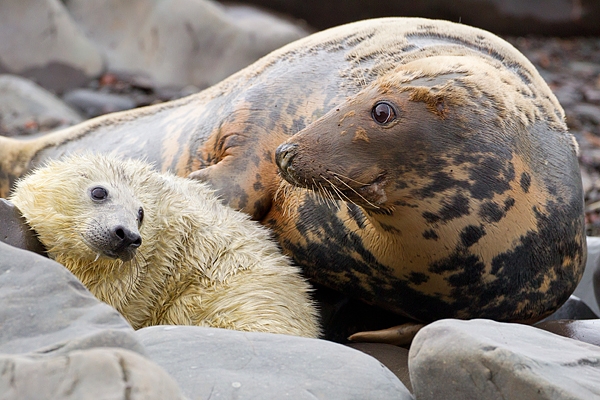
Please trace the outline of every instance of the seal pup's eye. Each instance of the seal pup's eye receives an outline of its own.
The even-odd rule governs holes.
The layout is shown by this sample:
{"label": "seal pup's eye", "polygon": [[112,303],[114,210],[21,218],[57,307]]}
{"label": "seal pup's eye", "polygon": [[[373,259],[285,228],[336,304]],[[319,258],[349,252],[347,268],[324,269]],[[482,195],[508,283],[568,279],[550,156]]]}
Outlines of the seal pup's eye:
{"label": "seal pup's eye", "polygon": [[388,124],[396,119],[396,113],[393,107],[389,103],[381,101],[375,104],[372,110],[371,114],[374,121],[380,125],[384,125]]}
{"label": "seal pup's eye", "polygon": [[106,199],[108,196],[108,192],[105,188],[101,187],[95,187],[91,189],[90,194],[91,198],[98,201]]}
{"label": "seal pup's eye", "polygon": [[138,211],[138,222],[141,226],[144,216],[144,211],[142,207],[140,207]]}

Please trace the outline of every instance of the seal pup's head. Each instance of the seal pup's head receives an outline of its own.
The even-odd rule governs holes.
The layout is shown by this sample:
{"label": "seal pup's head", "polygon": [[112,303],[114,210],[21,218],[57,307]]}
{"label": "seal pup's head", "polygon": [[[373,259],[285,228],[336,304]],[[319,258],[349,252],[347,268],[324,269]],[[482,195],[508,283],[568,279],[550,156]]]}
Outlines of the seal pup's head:
{"label": "seal pup's head", "polygon": [[73,265],[82,263],[114,261],[128,262],[133,259],[142,243],[142,231],[144,220],[144,205],[133,193],[133,183],[135,179],[132,169],[121,168],[119,163],[107,162],[104,156],[85,154],[48,162],[44,168],[39,168],[18,182],[10,199],[23,213],[28,222],[38,234],[42,243],[48,248],[49,255],[58,261]]}

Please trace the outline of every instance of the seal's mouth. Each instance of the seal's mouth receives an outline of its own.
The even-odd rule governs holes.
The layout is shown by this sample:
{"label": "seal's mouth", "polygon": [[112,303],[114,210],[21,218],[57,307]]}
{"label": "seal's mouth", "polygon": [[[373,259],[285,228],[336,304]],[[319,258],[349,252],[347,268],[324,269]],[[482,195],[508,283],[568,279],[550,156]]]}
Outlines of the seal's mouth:
{"label": "seal's mouth", "polygon": [[137,253],[136,249],[127,248],[119,251],[103,250],[101,253],[105,256],[112,259],[119,259],[124,262],[126,262],[130,261],[134,258]]}
{"label": "seal's mouth", "polygon": [[277,148],[275,156],[276,163],[279,169],[279,175],[291,185],[311,190],[325,199],[346,201],[364,207],[378,209],[382,208],[387,199],[385,191],[387,172],[370,168],[370,171],[358,170],[343,174],[329,169],[320,170],[321,163],[307,162],[302,163],[296,159],[298,154],[298,144],[292,143],[284,143]]}
{"label": "seal's mouth", "polygon": [[114,260],[119,259],[124,262],[130,261],[137,255],[137,249],[142,245],[142,239],[138,232],[131,231],[118,226],[114,229],[99,229],[97,226],[81,235],[84,243],[96,255],[95,262],[98,258],[103,257]]}

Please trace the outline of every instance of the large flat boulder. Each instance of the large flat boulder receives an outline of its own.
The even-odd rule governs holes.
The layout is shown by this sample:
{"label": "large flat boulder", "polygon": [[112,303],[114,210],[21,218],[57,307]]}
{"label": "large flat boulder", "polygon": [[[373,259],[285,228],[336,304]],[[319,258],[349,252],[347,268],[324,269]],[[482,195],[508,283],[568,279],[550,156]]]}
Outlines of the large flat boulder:
{"label": "large flat boulder", "polygon": [[409,371],[415,397],[420,400],[435,399],[457,400],[478,399],[494,399],[529,400],[591,399],[600,397],[600,347],[560,336],[527,325],[494,322],[490,320],[478,320],[464,321],[448,319],[435,322],[425,327],[416,335],[409,353]]}
{"label": "large flat boulder", "polygon": [[144,348],[136,339],[133,329],[113,308],[99,301],[68,271],[61,265],[47,258],[0,242],[0,322],[0,372],[0,392],[2,399],[62,399],[179,399],[183,398],[175,381],[162,368],[143,356]]}
{"label": "large flat boulder", "polygon": [[73,350],[79,350],[97,347],[120,347],[143,354],[144,350],[135,337],[133,329],[119,313],[108,305],[98,300],[63,266],[39,255],[0,243],[0,320],[2,324],[0,331],[0,354],[20,354],[33,352],[38,353],[63,355]]}
{"label": "large flat boulder", "polygon": [[0,73],[9,73],[23,76],[33,80],[45,88],[57,92],[61,92],[82,85],[91,79],[100,75],[104,67],[104,61],[98,49],[83,33],[73,20],[60,0],[1,0],[0,5],[0,63]]}
{"label": "large flat boulder", "polygon": [[146,349],[148,356],[170,373],[178,382],[184,394],[191,398],[213,398],[234,399],[238,398],[283,399],[399,399],[412,399],[410,392],[392,372],[371,356],[342,345],[322,340],[266,333],[242,332],[222,329],[186,326],[158,326],[140,329],[135,333]]}
{"label": "large flat boulder", "polygon": [[307,34],[301,27],[264,12],[227,7],[209,0],[165,0],[161,1],[147,0],[70,0],[67,4],[69,11],[91,39],[96,43],[106,57],[109,70],[143,73],[153,79],[157,86],[180,87],[192,84],[201,89],[214,84],[272,51]]}
{"label": "large flat boulder", "polygon": [[183,399],[175,381],[159,367],[138,354],[127,350],[110,348],[111,349],[93,349],[73,351],[61,356],[47,357],[37,357],[30,355],[0,355],[0,391],[3,400],[40,400],[49,399],[60,400],[105,399],[146,400]]}
{"label": "large flat boulder", "polygon": [[51,131],[79,123],[83,120],[77,112],[52,93],[31,81],[19,76],[7,74],[0,74],[0,135],[9,136],[32,134]]}

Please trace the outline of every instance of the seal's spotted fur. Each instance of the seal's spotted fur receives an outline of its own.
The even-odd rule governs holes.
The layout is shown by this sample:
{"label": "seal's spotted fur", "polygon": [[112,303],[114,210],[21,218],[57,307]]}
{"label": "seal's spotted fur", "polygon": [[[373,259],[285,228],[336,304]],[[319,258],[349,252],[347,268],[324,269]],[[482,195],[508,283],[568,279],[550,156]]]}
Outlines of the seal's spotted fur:
{"label": "seal's spotted fur", "polygon": [[[312,279],[365,300],[424,321],[447,317],[486,317],[507,320],[534,320],[558,307],[574,288],[582,272],[585,256],[581,184],[576,155],[576,144],[565,125],[564,114],[554,95],[528,60],[508,43],[485,31],[450,22],[408,18],[387,18],[358,22],[320,32],[279,49],[217,85],[198,94],[174,102],[102,117],[28,143],[0,139],[0,191],[6,194],[13,179],[46,159],[87,148],[150,159],[161,169],[207,181],[229,205],[246,212],[273,228],[284,250],[298,262]],[[314,164],[291,164],[296,169],[282,172],[293,182],[328,195],[328,202],[310,195],[306,189],[279,189],[281,180],[275,165],[275,149],[286,140],[299,146],[298,159],[317,160]],[[372,100],[389,95],[398,103],[401,123],[383,133],[370,127]],[[323,180],[315,171],[319,168],[347,176],[343,183]],[[337,148],[335,162],[325,157]]]}

